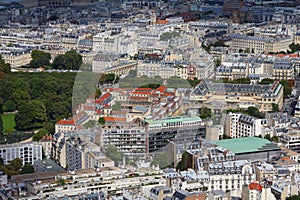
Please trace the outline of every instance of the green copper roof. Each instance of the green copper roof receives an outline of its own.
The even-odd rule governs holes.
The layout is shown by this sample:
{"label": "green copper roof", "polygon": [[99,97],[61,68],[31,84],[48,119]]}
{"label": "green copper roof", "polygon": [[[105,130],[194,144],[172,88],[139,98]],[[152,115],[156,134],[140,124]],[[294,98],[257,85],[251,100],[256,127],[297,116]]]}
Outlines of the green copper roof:
{"label": "green copper roof", "polygon": [[167,123],[179,122],[194,121],[198,121],[202,119],[199,117],[168,117],[170,118],[166,118],[159,120],[146,120],[148,119],[144,120],[150,125],[158,124]]}
{"label": "green copper roof", "polygon": [[244,137],[242,138],[228,139],[216,141],[213,141],[212,143],[229,150],[237,154],[242,153],[255,152],[266,151],[275,150],[279,149],[277,145],[271,142],[266,139],[255,137]]}

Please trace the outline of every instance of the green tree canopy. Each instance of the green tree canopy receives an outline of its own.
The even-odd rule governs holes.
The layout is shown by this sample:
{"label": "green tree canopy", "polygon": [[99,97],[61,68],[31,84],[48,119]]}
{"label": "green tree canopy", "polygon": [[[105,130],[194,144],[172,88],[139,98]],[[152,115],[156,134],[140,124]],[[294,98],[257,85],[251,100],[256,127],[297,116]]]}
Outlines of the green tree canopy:
{"label": "green tree canopy", "polygon": [[29,67],[33,68],[37,68],[43,66],[50,66],[50,64],[51,54],[40,50],[33,50],[31,54],[32,59],[29,65]]}
{"label": "green tree canopy", "polygon": [[1,114],[0,115],[0,137],[4,136],[3,135],[3,122]]}
{"label": "green tree canopy", "polygon": [[22,163],[22,159],[18,158],[16,158],[10,161],[10,165],[12,165],[15,171],[19,171],[21,168],[23,164]]}
{"label": "green tree canopy", "polygon": [[0,78],[4,75],[2,74],[9,73],[11,69],[10,64],[6,63],[5,62],[0,53]]}
{"label": "green tree canopy", "polygon": [[3,104],[3,108],[2,108],[4,112],[11,112],[16,110],[16,105],[14,101],[12,100],[8,100],[4,102],[6,103]]}
{"label": "green tree canopy", "polygon": [[290,197],[285,198],[287,199],[285,200],[300,200],[300,196],[298,195],[294,195]]}
{"label": "green tree canopy", "polygon": [[291,51],[291,53],[293,53],[300,50],[300,44],[297,44],[293,43],[289,45],[289,47]]}
{"label": "green tree canopy", "polygon": [[36,134],[35,133],[32,139],[34,141],[38,141],[43,138],[43,137],[49,133],[48,130],[44,129],[40,129]]}
{"label": "green tree canopy", "polygon": [[34,170],[34,167],[30,164],[25,164],[22,168],[20,173],[23,174],[27,174],[36,172]]}
{"label": "green tree canopy", "polygon": [[158,164],[160,169],[166,168],[168,165],[168,157],[167,153],[156,153],[153,158],[153,161],[151,163],[152,165],[156,165]]}
{"label": "green tree canopy", "polygon": [[205,108],[201,108],[200,117],[201,118],[211,118],[212,116],[212,114],[211,109]]}
{"label": "green tree canopy", "polygon": [[175,37],[180,37],[180,33],[178,32],[173,31],[171,32],[166,32],[161,34],[160,36],[160,40],[163,41],[167,41]]}
{"label": "green tree canopy", "polygon": [[118,150],[115,146],[111,145],[109,146],[107,147],[109,148],[107,148],[105,153],[107,157],[113,160],[118,167],[121,163],[123,159],[123,157],[124,155],[118,151]]}
{"label": "green tree canopy", "polygon": [[28,103],[31,99],[29,92],[26,90],[16,89],[18,90],[16,90],[11,94],[10,99],[14,101],[17,107],[18,110],[20,106],[26,104],[24,103]]}
{"label": "green tree canopy", "polygon": [[16,125],[16,129],[19,130],[29,130],[42,127],[44,122],[46,121],[46,108],[44,104],[40,101],[36,100],[33,100],[20,106],[18,110],[18,112],[15,117]]}
{"label": "green tree canopy", "polygon": [[82,63],[82,56],[75,51],[73,50],[67,52],[63,55],[58,55],[54,60],[52,64],[52,67],[55,69],[72,70],[79,70]]}
{"label": "green tree canopy", "polygon": [[98,123],[102,125],[106,124],[105,123],[105,121],[104,117],[100,117],[98,120]]}

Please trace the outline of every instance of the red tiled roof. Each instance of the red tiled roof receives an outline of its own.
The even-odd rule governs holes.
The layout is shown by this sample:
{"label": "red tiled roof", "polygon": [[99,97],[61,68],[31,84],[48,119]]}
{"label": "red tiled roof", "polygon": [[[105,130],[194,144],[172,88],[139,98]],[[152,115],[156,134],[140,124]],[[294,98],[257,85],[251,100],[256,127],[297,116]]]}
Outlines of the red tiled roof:
{"label": "red tiled roof", "polygon": [[146,95],[150,95],[150,92],[143,92],[136,91],[129,93],[131,94],[135,94]]}
{"label": "red tiled roof", "polygon": [[153,90],[150,88],[137,88],[133,90],[138,91],[149,91],[149,92]]}
{"label": "red tiled roof", "polygon": [[107,122],[126,122],[126,118],[122,118],[110,117],[104,117],[106,123]]}
{"label": "red tiled roof", "polygon": [[249,185],[249,189],[252,190],[257,190],[262,191],[263,186],[257,183],[250,183]]}
{"label": "red tiled roof", "polygon": [[166,96],[175,96],[174,93],[170,92],[167,92],[163,94]]}
{"label": "red tiled roof", "polygon": [[109,104],[105,104],[104,107],[104,108],[109,109],[110,107],[110,105]]}
{"label": "red tiled roof", "polygon": [[290,54],[289,57],[294,58],[298,58],[300,56],[297,54]]}
{"label": "red tiled roof", "polygon": [[165,92],[167,87],[165,86],[161,86],[156,89],[156,90],[162,93]]}
{"label": "red tiled roof", "polygon": [[100,97],[94,102],[98,103],[103,103],[103,101],[111,96],[111,93],[108,92],[106,93]]}
{"label": "red tiled roof", "polygon": [[101,114],[103,113],[102,110],[96,110],[96,114],[100,115]]}
{"label": "red tiled roof", "polygon": [[281,58],[286,56],[288,54],[277,54],[278,57]]}
{"label": "red tiled roof", "polygon": [[68,120],[61,120],[56,123],[58,125],[75,125],[75,121],[72,119]]}

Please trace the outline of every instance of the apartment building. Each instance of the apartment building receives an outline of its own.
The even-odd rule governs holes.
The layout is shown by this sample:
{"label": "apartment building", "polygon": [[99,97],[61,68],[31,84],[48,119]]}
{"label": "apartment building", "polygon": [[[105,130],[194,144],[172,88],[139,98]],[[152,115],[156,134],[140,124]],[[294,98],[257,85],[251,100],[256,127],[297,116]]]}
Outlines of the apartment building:
{"label": "apartment building", "polygon": [[231,35],[230,47],[237,52],[241,49],[244,50],[249,49],[250,52],[257,53],[263,53],[276,52],[285,51],[289,49],[289,45],[293,42],[291,37],[289,36],[279,36],[272,38],[266,38],[250,36],[239,34],[235,34]]}
{"label": "apartment building", "polygon": [[298,131],[294,131],[296,132],[287,133],[282,135],[282,137],[280,137],[280,141],[283,142],[284,146],[287,148],[297,152],[300,150],[300,132]]}
{"label": "apartment building", "polygon": [[259,163],[255,165],[256,180],[259,181],[265,181],[263,180],[272,181],[277,175],[278,177],[278,172],[276,168],[271,164],[265,163]]}
{"label": "apartment building", "polygon": [[18,158],[22,159],[22,165],[29,164],[33,165],[35,161],[40,160],[42,160],[42,145],[32,142],[30,143],[16,144],[4,145],[0,145],[0,156],[3,160],[4,165],[5,164],[9,164],[12,159]]}
{"label": "apartment building", "polygon": [[147,144],[147,153],[151,153],[162,150],[170,141],[174,142],[177,145],[184,145],[188,146],[197,138],[205,135],[206,129],[203,122],[202,122],[201,118],[197,117],[191,118],[193,117],[180,116],[182,117],[170,117],[162,119],[154,120],[145,120],[144,122],[146,133],[148,139]]}
{"label": "apartment building", "polygon": [[104,32],[98,34],[93,37],[93,51],[99,52],[99,51],[108,53],[112,53],[125,54],[133,56],[137,51],[137,42],[134,40],[128,35],[121,33],[108,32]]}
{"label": "apartment building", "polygon": [[209,168],[208,173],[209,171],[210,179],[209,190],[221,190],[225,191],[230,190],[236,190],[237,194],[242,192],[242,186],[244,185],[248,185],[252,182],[255,181],[255,175],[254,170],[250,163],[248,161],[244,160],[237,160],[235,161],[231,161],[219,163],[213,163],[209,164]]}
{"label": "apartment building", "polygon": [[10,47],[0,48],[0,53],[2,57],[6,63],[10,64],[11,68],[15,68],[27,65],[28,64],[29,64],[32,59],[31,56],[31,51],[30,49],[22,48]]}
{"label": "apartment building", "polygon": [[113,73],[120,76],[122,75],[126,75],[132,70],[136,70],[137,65],[137,61],[130,61],[122,59],[120,54],[112,53],[106,53],[100,52],[102,53],[98,53],[93,57],[92,64],[92,71],[98,73],[104,73],[108,74],[109,73]]}
{"label": "apartment building", "polygon": [[102,127],[101,132],[100,146],[106,147],[110,145],[117,147],[119,151],[125,155],[129,156],[131,158],[144,157],[146,153],[146,137],[145,130],[141,125],[132,123],[118,123],[118,126],[108,126]]}
{"label": "apartment building", "polygon": [[220,79],[225,78],[223,79],[233,80],[242,78],[246,78],[248,77],[249,69],[248,64],[243,62],[234,62],[236,63],[230,62],[223,62],[221,63],[223,64],[216,68],[215,76],[217,80]]}
{"label": "apartment building", "polygon": [[265,119],[259,119],[245,114],[239,113],[229,113],[226,115],[225,124],[225,134],[233,138],[245,137],[254,136],[264,136],[265,134],[265,129],[268,125],[268,121]]}
{"label": "apartment building", "polygon": [[283,105],[283,86],[277,81],[270,85],[262,85],[240,84],[214,83],[207,80],[202,80],[192,91],[190,95],[190,100],[191,102],[190,107],[191,109],[200,107],[204,104],[208,105],[214,102],[219,102],[225,105],[221,109],[238,108],[240,103],[251,103],[255,104],[257,108],[261,111],[272,111],[272,103],[278,104],[280,110]]}
{"label": "apartment building", "polygon": [[294,68],[292,63],[288,60],[284,59],[281,59],[274,62],[274,67],[273,78],[277,80],[290,80],[294,79]]}
{"label": "apartment building", "polygon": [[189,74],[190,68],[189,64],[187,62],[177,61],[168,61],[160,62],[142,61],[144,62],[139,62],[137,68],[137,77],[146,76],[153,78],[156,76],[159,76],[164,79],[168,79],[175,76],[179,77],[183,79],[187,79]]}

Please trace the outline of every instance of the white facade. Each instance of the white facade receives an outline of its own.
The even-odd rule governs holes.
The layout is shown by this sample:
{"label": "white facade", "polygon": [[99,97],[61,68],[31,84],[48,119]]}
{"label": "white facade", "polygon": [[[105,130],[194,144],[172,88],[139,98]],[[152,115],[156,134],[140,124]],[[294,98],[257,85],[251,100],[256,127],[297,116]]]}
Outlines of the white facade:
{"label": "white facade", "polygon": [[225,133],[229,136],[233,138],[246,137],[264,135],[265,133],[265,129],[267,125],[267,120],[265,119],[260,119],[253,117],[240,113],[229,113],[226,118],[226,129]]}
{"label": "white facade", "polygon": [[10,161],[16,158],[18,158],[22,159],[22,165],[29,164],[33,165],[36,160],[41,160],[42,158],[42,145],[41,145],[34,143],[27,143],[23,144],[19,144],[5,145],[1,145],[0,148],[0,156],[3,160],[4,165],[9,164]]}

